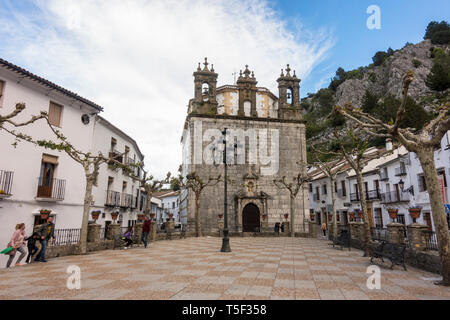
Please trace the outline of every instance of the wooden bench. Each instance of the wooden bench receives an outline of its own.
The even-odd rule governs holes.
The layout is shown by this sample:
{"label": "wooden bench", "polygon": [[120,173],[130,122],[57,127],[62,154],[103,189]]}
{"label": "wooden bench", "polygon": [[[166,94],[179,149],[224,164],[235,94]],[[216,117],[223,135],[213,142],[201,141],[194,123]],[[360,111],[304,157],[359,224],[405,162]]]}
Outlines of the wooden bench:
{"label": "wooden bench", "polygon": [[338,235],[337,239],[331,239],[332,243],[329,245],[333,245],[333,249],[335,245],[339,245],[341,246],[341,250],[343,250],[344,246],[347,246],[350,252],[351,242],[350,244],[351,238],[350,234],[348,230],[341,230]]}
{"label": "wooden bench", "polygon": [[399,265],[403,266],[403,267],[406,272],[405,259],[406,245],[404,244],[402,245],[390,243],[385,241],[379,242],[373,242],[370,249],[371,259],[372,263],[374,258],[380,258],[384,263],[384,258],[388,258],[391,262],[391,268],[392,270],[394,265]]}

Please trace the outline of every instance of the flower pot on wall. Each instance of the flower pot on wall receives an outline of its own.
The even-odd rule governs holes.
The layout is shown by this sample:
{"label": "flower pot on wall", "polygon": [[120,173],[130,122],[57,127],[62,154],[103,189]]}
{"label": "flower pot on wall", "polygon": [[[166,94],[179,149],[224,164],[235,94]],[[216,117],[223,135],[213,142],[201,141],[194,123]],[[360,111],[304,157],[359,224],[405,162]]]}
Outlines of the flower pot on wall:
{"label": "flower pot on wall", "polygon": [[409,213],[412,218],[414,223],[416,223],[416,219],[418,219],[420,217],[421,209],[420,207],[413,207],[408,209],[409,211]]}
{"label": "flower pot on wall", "polygon": [[117,212],[113,212],[112,211],[111,216],[114,221],[117,220],[119,213]]}
{"label": "flower pot on wall", "polygon": [[351,220],[353,221],[355,218],[355,213],[354,212],[350,212],[349,215]]}
{"label": "flower pot on wall", "polygon": [[153,220],[155,217],[155,213],[150,213],[150,218]]}
{"label": "flower pot on wall", "polygon": [[394,222],[398,215],[398,209],[392,208],[388,208],[387,210],[389,214],[389,216]]}
{"label": "flower pot on wall", "polygon": [[91,214],[92,217],[95,221],[98,220],[98,219],[100,215],[101,211],[92,211]]}

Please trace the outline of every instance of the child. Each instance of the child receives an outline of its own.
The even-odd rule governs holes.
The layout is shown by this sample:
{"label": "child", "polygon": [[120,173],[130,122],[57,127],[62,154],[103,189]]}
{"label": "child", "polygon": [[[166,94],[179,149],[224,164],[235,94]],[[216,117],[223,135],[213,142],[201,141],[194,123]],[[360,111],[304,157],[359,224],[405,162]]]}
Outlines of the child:
{"label": "child", "polygon": [[133,242],[132,238],[133,232],[132,227],[129,227],[127,231],[124,235],[124,236],[123,240],[126,241],[126,246],[123,248],[127,249]]}
{"label": "child", "polygon": [[34,228],[33,233],[31,236],[26,238],[28,250],[28,255],[26,261],[26,263],[30,263],[31,259],[32,257],[33,259],[35,255],[37,255],[41,248],[40,241],[39,242],[40,236],[38,231],[40,226],[38,226]]}

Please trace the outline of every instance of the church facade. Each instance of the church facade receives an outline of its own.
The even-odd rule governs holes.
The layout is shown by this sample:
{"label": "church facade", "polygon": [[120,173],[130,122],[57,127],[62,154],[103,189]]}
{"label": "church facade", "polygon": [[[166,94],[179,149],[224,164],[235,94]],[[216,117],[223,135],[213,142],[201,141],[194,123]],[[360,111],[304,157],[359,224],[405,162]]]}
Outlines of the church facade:
{"label": "church facade", "polygon": [[[307,220],[309,216],[308,189],[306,184],[301,188],[294,201],[294,220],[290,215],[290,195],[289,191],[276,185],[273,181],[285,178],[287,182],[292,181],[305,168],[306,156],[305,122],[302,118],[300,103],[300,81],[288,65],[278,78],[278,97],[264,87],[258,87],[254,72],[249,70],[247,65],[240,74],[235,85],[217,86],[218,75],[205,59],[203,69],[200,64],[194,74],[194,98],[189,101],[188,110],[181,141],[183,150],[182,174],[196,173],[203,181],[221,176],[221,181],[214,186],[206,187],[201,194],[200,209],[202,234],[216,234],[223,225],[224,201],[224,147],[226,151],[228,177],[227,181],[228,225],[230,233],[255,232],[272,232],[276,222],[285,222],[288,228],[294,228],[295,232],[307,232]],[[195,208],[195,197],[192,190],[185,190],[181,195],[182,223],[186,224],[187,232],[194,233],[196,225]]]}

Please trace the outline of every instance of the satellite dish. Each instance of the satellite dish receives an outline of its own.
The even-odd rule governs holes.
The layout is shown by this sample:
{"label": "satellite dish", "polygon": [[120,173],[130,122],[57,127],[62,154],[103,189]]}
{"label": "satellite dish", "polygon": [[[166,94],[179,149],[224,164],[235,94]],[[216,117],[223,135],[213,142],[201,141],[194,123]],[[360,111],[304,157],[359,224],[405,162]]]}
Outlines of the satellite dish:
{"label": "satellite dish", "polygon": [[83,114],[81,118],[82,123],[86,125],[88,125],[90,123],[90,119],[89,115],[85,114]]}

